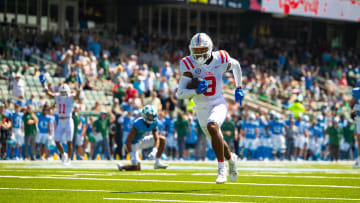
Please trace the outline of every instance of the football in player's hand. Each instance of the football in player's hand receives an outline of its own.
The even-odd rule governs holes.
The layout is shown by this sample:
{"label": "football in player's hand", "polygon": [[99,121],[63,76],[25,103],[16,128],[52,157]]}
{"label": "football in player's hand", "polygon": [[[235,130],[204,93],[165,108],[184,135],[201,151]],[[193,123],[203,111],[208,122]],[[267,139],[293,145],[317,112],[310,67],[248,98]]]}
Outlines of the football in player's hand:
{"label": "football in player's hand", "polygon": [[192,79],[187,85],[187,89],[197,89],[197,88],[199,84],[203,79],[201,78],[192,78]]}

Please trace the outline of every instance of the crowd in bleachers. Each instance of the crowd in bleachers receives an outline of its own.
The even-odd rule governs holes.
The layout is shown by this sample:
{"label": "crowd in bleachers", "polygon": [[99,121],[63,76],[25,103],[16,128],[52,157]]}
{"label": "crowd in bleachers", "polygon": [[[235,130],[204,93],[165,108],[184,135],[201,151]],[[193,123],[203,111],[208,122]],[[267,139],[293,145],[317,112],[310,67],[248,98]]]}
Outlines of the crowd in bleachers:
{"label": "crowd in bleachers", "polygon": [[[50,111],[50,135],[56,123],[56,107],[53,102],[44,96],[38,77],[41,73],[46,75],[48,88],[55,92],[62,83],[66,83],[73,87],[80,85],[83,89],[74,114],[78,117],[76,142],[78,158],[83,159],[85,154],[95,160],[97,152],[106,159],[125,158],[124,143],[134,121],[139,115],[139,111],[145,104],[152,104],[159,112],[159,132],[167,138],[166,157],[174,159],[215,159],[209,142],[198,127],[191,101],[177,100],[175,93],[176,85],[179,78],[178,61],[188,54],[187,40],[162,38],[139,34],[135,36],[120,35],[104,30],[100,32],[82,31],[69,32],[64,36],[58,34],[26,35],[22,33],[14,33],[9,37],[0,36],[0,56],[2,67],[7,66],[7,71],[1,71],[2,88],[11,88],[1,92],[9,92],[9,100],[4,101],[2,116],[10,118],[15,114],[8,109],[14,109],[17,104],[25,113],[30,105],[37,111]],[[222,127],[224,138],[236,153],[247,159],[330,159],[353,159],[357,152],[354,136],[354,123],[350,115],[349,102],[351,98],[348,87],[355,86],[360,78],[360,70],[359,55],[354,50],[331,46],[327,43],[313,44],[309,46],[304,46],[294,41],[257,37],[234,39],[235,44],[226,40],[214,42],[215,49],[227,49],[231,56],[239,60],[243,70],[243,86],[257,99],[281,108],[283,114],[270,112],[265,108],[260,108],[255,111],[246,106],[242,108],[237,104],[229,100],[229,115]],[[16,146],[23,143],[17,143],[10,127],[3,127],[7,133],[5,142],[9,143],[7,158],[23,157]],[[94,123],[100,119],[94,112],[107,114],[110,121],[108,135],[100,135],[94,128]],[[230,89],[235,85],[231,73],[225,73],[224,78],[225,89]],[[40,64],[31,64],[33,54],[56,65]],[[57,151],[50,138],[45,144],[48,151]],[[333,128],[341,128],[341,133],[335,134]],[[285,116],[288,109],[291,113],[289,119]],[[5,149],[1,156],[6,159]]]}

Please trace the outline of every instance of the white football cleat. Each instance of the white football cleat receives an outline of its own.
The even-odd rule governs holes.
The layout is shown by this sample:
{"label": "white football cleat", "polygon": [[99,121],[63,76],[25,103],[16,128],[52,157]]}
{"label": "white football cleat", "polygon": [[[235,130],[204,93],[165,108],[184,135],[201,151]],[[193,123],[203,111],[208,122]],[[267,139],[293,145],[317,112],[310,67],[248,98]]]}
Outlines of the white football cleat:
{"label": "white football cleat", "polygon": [[216,184],[224,184],[227,180],[226,168],[225,167],[223,168],[219,168],[218,171],[218,175],[216,179]]}
{"label": "white football cleat", "polygon": [[66,152],[64,155],[64,159],[63,163],[66,165],[70,165],[70,160]]}
{"label": "white football cleat", "polygon": [[123,167],[121,163],[119,162],[118,161],[117,166],[120,172],[121,170],[122,172],[122,167]]}
{"label": "white football cleat", "polygon": [[154,169],[165,169],[169,166],[160,162],[155,162],[154,167]]}
{"label": "white football cleat", "polygon": [[354,169],[358,169],[359,167],[359,163],[360,162],[356,161],[353,167]]}
{"label": "white football cleat", "polygon": [[68,156],[64,153],[65,154],[62,154],[60,159],[63,164],[65,161],[65,157]]}
{"label": "white football cleat", "polygon": [[229,178],[231,182],[236,182],[238,175],[237,169],[236,166],[237,155],[235,153],[231,153],[231,158],[228,163],[229,163]]}

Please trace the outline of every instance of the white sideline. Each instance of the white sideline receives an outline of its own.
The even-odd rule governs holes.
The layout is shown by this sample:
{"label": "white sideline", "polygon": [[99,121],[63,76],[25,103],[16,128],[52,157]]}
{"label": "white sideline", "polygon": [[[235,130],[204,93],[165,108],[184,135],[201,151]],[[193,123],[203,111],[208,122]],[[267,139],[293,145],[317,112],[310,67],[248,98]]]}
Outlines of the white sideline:
{"label": "white sideline", "polygon": [[[106,181],[118,181],[139,182],[155,182],[162,183],[160,182],[173,183],[183,183],[202,184],[215,184],[215,182],[195,181],[187,181],[165,180],[160,180],[128,179],[118,179],[96,178],[89,178],[61,177],[39,176],[0,176],[0,178],[10,178],[31,179],[54,179],[75,180],[85,180]],[[310,187],[331,188],[339,188],[356,189],[360,189],[360,186],[351,186],[329,185],[316,185],[294,184],[277,184],[255,183],[236,183],[228,182],[225,184],[238,185],[244,185],[265,186],[278,186],[283,187],[281,186],[296,187]]]}
{"label": "white sideline", "polygon": [[47,189],[35,188],[0,188],[0,190],[11,190],[32,191],[54,191],[75,192],[100,192],[109,193],[130,194],[155,194],[174,195],[179,194],[183,195],[196,196],[211,196],[232,197],[242,197],[257,198],[261,198],[282,199],[299,199],[320,200],[344,200],[355,201],[359,201],[360,199],[341,198],[337,198],[315,197],[302,197],[280,196],[268,196],[260,195],[262,196],[256,195],[242,195],[220,194],[212,194],[190,193],[185,193],[163,192],[150,192],[152,191],[147,192],[127,191],[121,191],[99,190],[77,189],[51,189],[45,188]]}

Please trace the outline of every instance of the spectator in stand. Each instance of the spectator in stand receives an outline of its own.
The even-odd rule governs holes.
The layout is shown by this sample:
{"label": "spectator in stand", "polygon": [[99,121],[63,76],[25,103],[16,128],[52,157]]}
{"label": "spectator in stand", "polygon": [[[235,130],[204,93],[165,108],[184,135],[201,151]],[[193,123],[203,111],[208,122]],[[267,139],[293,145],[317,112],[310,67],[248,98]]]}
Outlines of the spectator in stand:
{"label": "spectator in stand", "polygon": [[162,106],[161,101],[157,96],[157,92],[156,91],[152,91],[151,93],[151,97],[149,99],[148,98],[144,104],[145,105],[152,105],[155,110],[156,108],[157,112],[160,112],[162,110]]}
{"label": "spectator in stand", "polygon": [[176,99],[176,95],[172,89],[169,89],[168,92],[168,98],[166,100],[166,109],[167,111],[172,113],[175,112],[175,108],[178,102],[177,97]]}
{"label": "spectator in stand", "polygon": [[136,93],[137,95],[138,91],[134,88],[132,84],[128,84],[127,87],[125,94],[126,93],[125,103],[126,102],[130,101],[128,100],[130,99],[134,99]]}
{"label": "spectator in stand", "polygon": [[62,57],[61,62],[63,66],[62,73],[63,75],[62,76],[66,78],[68,78],[70,76],[71,68],[73,53],[71,50],[68,50]]}
{"label": "spectator in stand", "polygon": [[99,78],[103,80],[108,80],[109,78],[109,70],[110,64],[108,59],[108,55],[104,54],[102,59],[100,63],[99,64]]}
{"label": "spectator in stand", "polygon": [[88,47],[93,53],[96,58],[99,58],[100,56],[101,46],[97,38],[96,37],[92,43],[92,39],[89,43],[89,47]]}
{"label": "spectator in stand", "polygon": [[151,71],[153,70],[149,71],[144,81],[145,87],[145,96],[148,97],[150,96],[150,94],[154,89],[154,83],[155,75],[153,71]]}
{"label": "spectator in stand", "polygon": [[93,85],[91,80],[87,80],[83,88],[83,90],[97,90],[97,88],[94,84]]}
{"label": "spectator in stand", "polygon": [[77,86],[78,83],[77,80],[78,77],[76,76],[78,76],[76,72],[75,71],[71,71],[71,74],[69,76],[65,81],[65,83],[66,83],[71,86]]}
{"label": "spectator in stand", "polygon": [[24,94],[26,89],[26,85],[25,81],[21,78],[21,74],[19,73],[18,72],[15,76],[15,80],[11,81],[12,91],[12,96],[13,96],[15,100],[22,100],[24,98]]}
{"label": "spectator in stand", "polygon": [[116,99],[121,103],[123,102],[123,98],[124,98],[126,94],[125,83],[122,78],[119,78],[119,82],[115,84],[112,88],[112,91],[114,100],[116,100]]}
{"label": "spectator in stand", "polygon": [[36,109],[41,109],[47,104],[48,104],[46,100],[45,102],[45,98],[44,94],[40,94],[39,99],[36,104]]}
{"label": "spectator in stand", "polygon": [[137,56],[135,55],[131,55],[130,59],[126,65],[125,67],[127,74],[129,77],[132,76],[135,68],[138,67]]}
{"label": "spectator in stand", "polygon": [[348,82],[346,77],[346,73],[342,73],[342,76],[338,83],[339,85],[344,86],[348,86]]}
{"label": "spectator in stand", "polygon": [[25,104],[26,106],[30,104],[31,105],[36,109],[37,109],[37,103],[39,102],[35,101],[35,95],[32,93],[30,96],[30,97],[26,102]]}
{"label": "spectator in stand", "polygon": [[161,76],[166,78],[168,80],[172,77],[173,77],[174,74],[173,69],[172,69],[169,61],[167,61],[163,64],[165,65],[161,70]]}
{"label": "spectator in stand", "polygon": [[145,85],[144,81],[145,79],[141,74],[136,76],[136,80],[133,84],[134,87],[140,95],[143,95],[145,91]]}
{"label": "spectator in stand", "polygon": [[101,108],[100,103],[99,101],[96,101],[94,106],[91,110],[95,112],[101,112]]}
{"label": "spectator in stand", "polygon": [[87,110],[86,106],[84,102],[85,99],[83,98],[79,98],[79,106],[80,112],[83,112]]}

